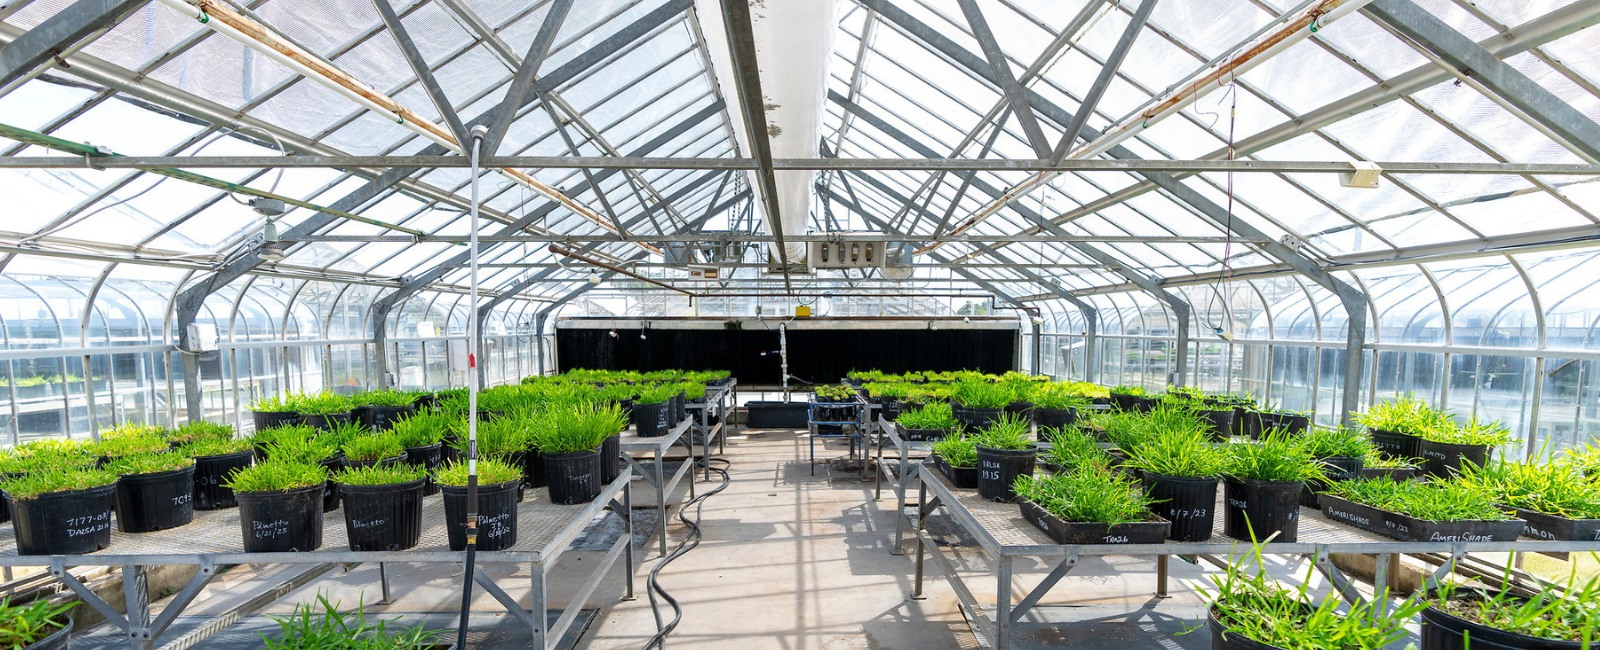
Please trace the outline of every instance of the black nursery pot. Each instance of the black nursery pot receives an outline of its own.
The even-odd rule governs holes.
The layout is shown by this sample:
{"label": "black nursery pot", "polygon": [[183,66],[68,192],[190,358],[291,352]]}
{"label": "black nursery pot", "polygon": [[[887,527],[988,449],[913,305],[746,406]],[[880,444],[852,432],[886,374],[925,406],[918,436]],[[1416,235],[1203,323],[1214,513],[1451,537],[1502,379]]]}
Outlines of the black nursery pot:
{"label": "black nursery pot", "polygon": [[955,467],[950,465],[941,458],[935,458],[934,463],[939,472],[949,480],[953,486],[959,489],[976,489],[978,484],[978,469],[974,467]]}
{"label": "black nursery pot", "polygon": [[[339,508],[340,504],[340,495],[337,484],[330,478],[325,484],[322,503],[323,511],[330,512]],[[345,461],[341,454],[318,462],[325,469],[330,476],[336,473],[345,466]]]}
{"label": "black nursery pot", "polygon": [[643,404],[635,403],[632,412],[632,421],[637,435],[641,437],[660,437],[666,435],[670,430],[672,423],[670,419],[672,406],[670,401],[653,404]]}
{"label": "black nursery pot", "polygon": [[601,455],[599,449],[586,451],[543,454],[549,496],[552,503],[559,505],[576,505],[590,502],[600,494],[605,484],[601,482]]}
{"label": "black nursery pot", "polygon": [[1234,435],[1245,438],[1256,439],[1260,437],[1261,431],[1261,424],[1260,413],[1247,407],[1239,406],[1234,409]]}
{"label": "black nursery pot", "polygon": [[425,469],[429,474],[424,480],[424,495],[429,496],[440,492],[431,475],[443,464],[442,443],[433,443],[435,444],[404,448],[404,455],[407,464]]}
{"label": "black nursery pot", "polygon": [[1233,539],[1251,541],[1253,533],[1256,540],[1264,541],[1277,532],[1270,542],[1277,543],[1295,542],[1297,538],[1300,493],[1303,488],[1303,481],[1288,482],[1227,479],[1225,483],[1225,534]]}
{"label": "black nursery pot", "polygon": [[370,405],[365,407],[361,413],[361,421],[363,425],[371,429],[382,431],[390,429],[396,421],[403,419],[413,413],[415,409],[410,406],[380,406]]}
{"label": "black nursery pot", "polygon": [[403,451],[401,455],[386,458],[367,460],[352,460],[348,458],[343,459],[343,468],[358,468],[378,466],[390,467],[404,463],[407,457]]}
{"label": "black nursery pot", "polygon": [[603,443],[600,450],[601,485],[608,485],[619,477],[623,468],[622,454],[620,444],[620,434],[608,437]]}
{"label": "black nursery pot", "polygon": [[978,490],[980,496],[985,499],[1001,502],[1011,502],[1015,497],[1012,486],[1018,476],[1032,476],[1037,455],[1037,449],[1015,450],[992,449],[980,446],[977,450],[979,475]]}
{"label": "black nursery pot", "polygon": [[194,513],[194,485],[195,465],[179,469],[151,474],[121,476],[117,484],[115,509],[118,528],[123,533],[143,533],[179,527],[192,522]]}
{"label": "black nursery pot", "polygon": [[[547,484],[546,470],[542,454],[537,450],[527,450],[512,454],[512,460],[513,466],[521,466],[523,470],[523,488],[544,488]],[[518,501],[523,500],[519,495]]]}
{"label": "black nursery pot", "polygon": [[1361,477],[1364,464],[1364,459],[1360,457],[1343,456],[1335,457],[1319,458],[1318,462],[1322,463],[1325,480],[1308,480],[1301,492],[1300,503],[1303,507],[1320,508],[1318,494],[1326,490],[1330,482],[1334,482],[1354,480]]}
{"label": "black nursery pot", "polygon": [[680,392],[669,401],[671,406],[670,417],[671,424],[675,424],[682,421],[686,418],[686,398],[684,394]]}
{"label": "black nursery pot", "polygon": [[1110,397],[1112,405],[1118,410],[1129,411],[1143,410],[1142,408],[1143,398],[1136,395],[1112,394]]}
{"label": "black nursery pot", "polygon": [[1048,409],[1036,407],[1032,409],[1032,418],[1035,424],[1042,428],[1058,428],[1070,425],[1077,421],[1077,410],[1072,408],[1060,409]]}
{"label": "black nursery pot", "polygon": [[1578,650],[1586,646],[1581,641],[1557,640],[1530,636],[1491,627],[1466,620],[1434,607],[1430,607],[1422,611],[1420,633],[1422,650]]}
{"label": "black nursery pot", "polygon": [[1034,409],[1034,403],[1023,401],[1009,403],[1004,410],[1007,413],[1026,416]]}
{"label": "black nursery pot", "polygon": [[1487,464],[1492,453],[1492,448],[1485,445],[1472,445],[1441,443],[1428,440],[1421,440],[1420,445],[1423,474],[1431,477],[1448,478],[1460,472],[1466,464],[1482,467]]}
{"label": "black nursery pot", "polygon": [[1213,441],[1226,441],[1233,432],[1235,425],[1236,412],[1231,409],[1221,410],[1201,411],[1200,414],[1203,424],[1209,427],[1209,432]]}
{"label": "black nursery pot", "polygon": [[193,506],[195,510],[214,510],[234,507],[238,504],[233,491],[223,483],[236,470],[250,466],[253,462],[255,454],[252,449],[236,453],[212,456],[195,457],[193,485]]}
{"label": "black nursery pot", "polygon": [[276,552],[299,552],[315,550],[321,546],[323,537],[322,496],[325,486],[314,485],[285,491],[257,492],[241,492],[236,494],[240,509],[240,524],[246,553]]}
{"label": "black nursery pot", "polygon": [[21,500],[9,499],[19,555],[68,555],[85,554],[106,548],[110,544],[116,488],[115,484],[81,490],[45,494],[29,499]]}
{"label": "black nursery pot", "polygon": [[[517,523],[516,496],[521,480],[515,480],[498,484],[479,486],[478,501],[479,527],[476,549],[483,551],[503,550],[515,546],[517,539]],[[447,535],[451,551],[463,551],[466,547],[465,527],[467,490],[465,486],[448,486],[441,486],[447,521]]]}
{"label": "black nursery pot", "polygon": [[1363,467],[1360,472],[1360,478],[1388,478],[1395,481],[1409,481],[1414,479],[1419,471],[1415,468],[1393,468]]}
{"label": "black nursery pot", "polygon": [[425,479],[405,483],[388,485],[340,485],[344,506],[344,517],[350,549],[354,551],[390,551],[410,549],[417,545],[420,538]]}
{"label": "black nursery pot", "polygon": [[982,429],[1001,416],[1006,410],[1002,408],[988,409],[972,408],[956,406],[954,410],[955,417],[969,430],[977,430]]}
{"label": "black nursery pot", "polygon": [[281,426],[297,424],[302,421],[302,416],[294,411],[282,412],[260,412],[252,411],[255,432]]}
{"label": "black nursery pot", "polygon": [[1422,441],[1420,437],[1405,433],[1375,429],[1370,429],[1369,435],[1377,452],[1384,457],[1389,459],[1406,460],[1420,458],[1422,454],[1421,449]]}
{"label": "black nursery pot", "polygon": [[24,647],[24,650],[66,650],[69,646],[69,639],[74,627],[74,621],[70,616],[66,616],[62,628],[56,632],[42,639],[36,641]]}
{"label": "black nursery pot", "polygon": [[304,415],[301,422],[323,432],[331,431],[336,425],[349,423],[353,421],[352,413],[348,413],[317,415]]}
{"label": "black nursery pot", "polygon": [[1156,502],[1149,508],[1157,515],[1171,522],[1168,539],[1184,542],[1196,542],[1209,540],[1213,536],[1217,492],[1219,480],[1215,478],[1188,478],[1146,473],[1141,473],[1140,478],[1150,497]]}
{"label": "black nursery pot", "polygon": [[1305,433],[1310,429],[1311,423],[1309,416],[1297,414],[1279,413],[1274,415],[1274,424],[1277,428],[1285,430],[1292,434],[1298,435]]}

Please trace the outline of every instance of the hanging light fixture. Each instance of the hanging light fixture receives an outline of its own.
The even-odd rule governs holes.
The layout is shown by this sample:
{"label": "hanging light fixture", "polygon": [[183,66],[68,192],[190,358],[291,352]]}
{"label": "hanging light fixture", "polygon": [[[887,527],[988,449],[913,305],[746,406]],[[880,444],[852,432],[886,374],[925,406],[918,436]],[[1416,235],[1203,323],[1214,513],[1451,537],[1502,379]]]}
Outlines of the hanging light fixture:
{"label": "hanging light fixture", "polygon": [[282,247],[275,221],[269,216],[263,228],[261,245],[256,251],[257,257],[264,261],[271,262],[277,262],[285,259],[285,253]]}

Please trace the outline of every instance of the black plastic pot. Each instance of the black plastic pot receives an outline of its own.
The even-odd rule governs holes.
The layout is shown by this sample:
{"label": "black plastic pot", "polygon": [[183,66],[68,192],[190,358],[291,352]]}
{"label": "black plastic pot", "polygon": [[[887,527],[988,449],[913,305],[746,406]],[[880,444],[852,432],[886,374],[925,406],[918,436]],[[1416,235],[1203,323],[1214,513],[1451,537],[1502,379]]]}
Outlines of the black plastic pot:
{"label": "black plastic pot", "polygon": [[1405,433],[1375,429],[1370,429],[1369,435],[1378,453],[1386,458],[1402,460],[1421,458],[1421,437]]}
{"label": "black plastic pot", "polygon": [[1149,507],[1155,514],[1171,523],[1168,539],[1186,542],[1206,541],[1212,537],[1214,530],[1216,499],[1219,480],[1215,478],[1186,478],[1147,473],[1141,473],[1140,478],[1151,498],[1157,502]]}
{"label": "black plastic pot", "polygon": [[1203,424],[1209,427],[1212,439],[1216,441],[1225,441],[1234,432],[1236,412],[1230,408],[1225,410],[1202,411],[1199,413]]}
{"label": "black plastic pot", "polygon": [[1228,633],[1224,624],[1217,618],[1214,609],[1208,615],[1207,625],[1211,633],[1211,650],[1282,650],[1280,647],[1258,642],[1237,633]]}
{"label": "black plastic pot", "polygon": [[414,413],[415,409],[410,406],[382,406],[370,405],[363,408],[360,420],[364,426],[375,430],[382,431],[391,429],[394,423]]}
{"label": "black plastic pot", "polygon": [[1430,607],[1422,611],[1420,633],[1422,650],[1578,650],[1586,646],[1580,641],[1566,641],[1534,637],[1487,626],[1458,617],[1434,607]]}
{"label": "black plastic pot", "polygon": [[404,456],[408,465],[424,468],[428,472],[428,476],[424,480],[424,495],[428,496],[439,493],[437,485],[434,481],[432,475],[442,464],[443,460],[442,451],[443,447],[442,443],[433,443],[435,444],[404,448]]}
{"label": "black plastic pot", "polygon": [[980,446],[977,449],[979,471],[978,488],[979,494],[982,498],[1000,502],[1009,502],[1014,499],[1013,484],[1018,476],[1032,476],[1037,455],[1037,449],[1013,450],[992,449]]}
{"label": "black plastic pot", "polygon": [[949,431],[942,429],[909,429],[897,423],[896,424],[897,434],[902,441],[928,441],[941,439],[950,434]]}
{"label": "black plastic pot", "polygon": [[22,650],[66,650],[69,646],[70,638],[74,625],[74,621],[71,616],[66,616],[62,628],[56,632],[23,647]]}
{"label": "black plastic pot", "polygon": [[1270,542],[1285,543],[1296,541],[1299,517],[1299,496],[1304,482],[1296,481],[1288,482],[1226,479],[1225,483],[1225,534],[1231,538],[1246,541],[1256,540],[1265,541],[1276,533]]}
{"label": "black plastic pot", "polygon": [[1327,518],[1356,528],[1388,537],[1394,536],[1387,524],[1388,513],[1382,510],[1361,504],[1355,503],[1327,493],[1318,496],[1320,507]]}
{"label": "black plastic pot", "polygon": [[[507,461],[514,466],[519,466],[523,468],[523,489],[545,487],[547,483],[546,470],[541,453],[537,450],[527,450],[511,454]],[[519,502],[523,499],[519,496]]]}
{"label": "black plastic pot", "polygon": [[420,479],[406,483],[389,485],[340,485],[349,548],[354,551],[392,551],[410,549],[418,544],[422,527],[421,516],[425,480]]}
{"label": "black plastic pot", "polygon": [[1487,464],[1492,453],[1492,448],[1486,445],[1471,445],[1453,444],[1422,440],[1420,444],[1421,456],[1423,458],[1422,471],[1426,476],[1445,478],[1456,475],[1467,464],[1481,467]]}
{"label": "black plastic pot", "polygon": [[343,468],[359,468],[379,466],[390,467],[403,463],[407,459],[403,451],[401,455],[386,458],[366,460],[354,460],[347,458],[343,459]]}
{"label": "black plastic pot", "polygon": [[1032,409],[1032,421],[1041,428],[1058,428],[1076,423],[1078,415],[1076,409],[1072,408],[1058,409],[1050,409],[1036,407]]}
{"label": "black plastic pot", "polygon": [[1360,478],[1388,478],[1395,481],[1409,481],[1414,479],[1419,471],[1415,468],[1389,468],[1363,467],[1360,473]]}
{"label": "black plastic pot", "polygon": [[281,426],[297,424],[302,421],[302,416],[294,411],[282,412],[258,412],[252,411],[252,415],[255,431],[260,431]]}
{"label": "black plastic pot", "polygon": [[[340,495],[337,484],[330,478],[325,485],[322,504],[324,512],[330,512],[339,508],[340,504]],[[331,476],[345,466],[342,454],[318,462]]]}
{"label": "black plastic pot", "polygon": [[233,491],[224,484],[227,479],[234,471],[251,465],[254,460],[254,451],[248,450],[237,453],[211,456],[195,457],[193,488],[193,506],[195,510],[214,510],[234,507],[238,504]]}
{"label": "black plastic pot", "polygon": [[320,548],[323,536],[323,522],[321,502],[324,486],[310,486],[286,491],[258,492],[240,492],[236,494],[240,509],[240,523],[245,553],[274,552],[303,552]]}
{"label": "black plastic pot", "polygon": [[1344,456],[1317,459],[1322,464],[1325,479],[1315,479],[1307,481],[1301,493],[1300,503],[1303,507],[1320,508],[1318,494],[1326,490],[1331,482],[1354,480],[1361,477],[1361,471],[1364,464],[1364,458]]}
{"label": "black plastic pot", "polygon": [[1042,531],[1054,541],[1061,544],[1083,545],[1088,544],[1160,544],[1167,538],[1170,524],[1165,520],[1111,525],[1095,522],[1067,522],[1053,515],[1032,501],[1022,500],[1020,506],[1023,517]]}
{"label": "black plastic pot", "polygon": [[110,544],[116,488],[114,484],[81,490],[45,494],[24,500],[8,499],[12,513],[18,555],[72,555],[85,554],[106,548]]}
{"label": "black plastic pot", "polygon": [[1299,435],[1305,433],[1310,429],[1311,421],[1309,416],[1298,414],[1280,413],[1272,414],[1273,418],[1273,426],[1294,435]]}
{"label": "black plastic pot", "polygon": [[664,436],[670,431],[672,422],[670,419],[672,407],[671,400],[654,404],[635,404],[633,408],[632,421],[637,435],[641,437],[659,437]]}
{"label": "black plastic pot", "polygon": [[[0,523],[5,523],[11,521],[11,512],[9,500],[3,492],[0,492]],[[6,473],[0,473],[0,483],[17,476],[16,474]]]}
{"label": "black plastic pot", "polygon": [[935,457],[934,464],[939,472],[947,478],[956,489],[976,489],[978,484],[978,469],[974,467],[954,467],[950,465],[941,458]]}
{"label": "black plastic pot", "polygon": [[317,415],[305,415],[301,418],[303,423],[320,431],[331,431],[336,425],[349,423],[353,421],[352,413],[348,413]]}
{"label": "black plastic pot", "polygon": [[1548,515],[1519,508],[1515,510],[1519,518],[1525,521],[1523,534],[1528,537],[1545,540],[1568,541],[1600,541],[1600,519],[1572,519]]}
{"label": "black plastic pot", "polygon": [[1401,513],[1386,512],[1386,523],[1395,538],[1405,541],[1457,542],[1507,542],[1516,540],[1522,533],[1526,522],[1519,519],[1499,521],[1459,521],[1441,522],[1418,519]]}
{"label": "black plastic pot", "polygon": [[1250,408],[1241,406],[1235,408],[1235,416],[1234,431],[1236,436],[1252,439],[1259,439],[1262,429],[1261,413]]}
{"label": "black plastic pot", "polygon": [[955,405],[954,410],[954,415],[968,430],[975,431],[985,427],[998,418],[1006,411],[1002,408],[987,409],[971,408]]}
{"label": "black plastic pot", "polygon": [[670,420],[671,424],[675,425],[686,418],[686,398],[684,394],[680,392],[669,401],[671,405]]}
{"label": "black plastic pot", "polygon": [[601,461],[599,449],[575,452],[559,453],[543,453],[549,497],[552,503],[559,505],[576,505],[590,502],[600,494],[605,484],[601,482]]}
{"label": "black plastic pot", "polygon": [[1034,409],[1034,403],[1023,401],[1014,401],[1006,406],[1003,410],[1007,413],[1026,416]]}
{"label": "black plastic pot", "polygon": [[616,480],[621,474],[624,462],[621,457],[620,434],[606,438],[600,449],[600,480],[602,486],[607,485]]}
{"label": "black plastic pot", "polygon": [[143,533],[174,528],[191,523],[194,515],[194,483],[195,467],[191,465],[180,469],[151,474],[121,476],[117,484],[115,509],[118,528],[123,533]]}
{"label": "black plastic pot", "polygon": [[[476,548],[481,551],[503,550],[515,546],[517,539],[517,518],[516,495],[521,480],[515,480],[498,484],[479,486],[478,500],[479,528]],[[448,486],[441,486],[446,514],[448,539],[451,551],[461,551],[466,548],[465,525],[467,488],[463,486]]]}
{"label": "black plastic pot", "polygon": [[1149,400],[1143,397],[1135,395],[1117,394],[1113,393],[1110,397],[1112,405],[1118,410],[1129,411],[1141,411],[1148,410],[1145,405]]}

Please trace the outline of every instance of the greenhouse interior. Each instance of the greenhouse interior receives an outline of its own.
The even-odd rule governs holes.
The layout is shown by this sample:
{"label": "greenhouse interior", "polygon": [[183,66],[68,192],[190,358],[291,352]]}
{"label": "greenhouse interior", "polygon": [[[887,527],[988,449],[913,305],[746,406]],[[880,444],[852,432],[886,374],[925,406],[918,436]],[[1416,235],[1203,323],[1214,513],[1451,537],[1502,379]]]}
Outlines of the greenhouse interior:
{"label": "greenhouse interior", "polygon": [[0,497],[0,647],[13,649],[721,649],[1600,650],[1600,0],[3,0],[0,15]]}

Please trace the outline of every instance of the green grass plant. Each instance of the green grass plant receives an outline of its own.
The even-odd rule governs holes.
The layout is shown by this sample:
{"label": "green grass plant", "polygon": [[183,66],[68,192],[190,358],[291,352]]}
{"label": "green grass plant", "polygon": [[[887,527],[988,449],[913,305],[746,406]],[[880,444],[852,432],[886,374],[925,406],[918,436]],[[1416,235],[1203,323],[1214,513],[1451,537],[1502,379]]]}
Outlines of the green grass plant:
{"label": "green grass plant", "polygon": [[442,441],[449,432],[456,418],[447,414],[436,412],[415,412],[391,424],[390,433],[405,447],[417,447],[431,445]]}
{"label": "green grass plant", "polygon": [[1149,393],[1145,388],[1137,386],[1120,385],[1109,388],[1109,395],[1120,395],[1142,397],[1149,397]]}
{"label": "green grass plant", "polygon": [[907,429],[930,430],[950,430],[955,428],[959,423],[953,415],[953,408],[949,403],[941,402],[932,402],[915,409],[901,412],[897,419],[901,426]]}
{"label": "green grass plant", "polygon": [[1000,450],[1024,450],[1036,448],[1035,442],[1031,438],[1031,422],[1023,416],[1013,413],[1002,413],[971,437],[976,446]]}
{"label": "green grass plant", "polygon": [[[486,422],[479,422],[477,427],[478,449],[481,458],[506,455],[529,450],[531,442],[530,437],[531,422],[527,417],[510,416],[494,418]],[[467,423],[461,422],[461,429],[453,443],[454,447],[465,456],[468,446],[468,436],[465,427]]]}
{"label": "green grass plant", "polygon": [[1564,464],[1534,464],[1495,462],[1482,467],[1466,466],[1455,480],[1480,492],[1490,495],[1501,504],[1552,516],[1573,519],[1600,519],[1600,485],[1584,475],[1575,467]]}
{"label": "green grass plant", "polygon": [[569,453],[597,449],[606,439],[618,434],[627,426],[627,420],[617,405],[576,404],[552,409],[530,430],[534,445],[544,453]]}
{"label": "green grass plant", "polygon": [[1013,486],[1015,494],[1031,501],[1063,521],[1081,523],[1102,523],[1108,526],[1152,520],[1149,508],[1154,503],[1146,494],[1140,484],[1127,475],[1102,467],[1087,466],[1070,472],[1057,474],[1047,477],[1019,476]]}
{"label": "green grass plant", "polygon": [[284,413],[295,412],[288,397],[277,395],[269,395],[257,399],[250,405],[249,410],[260,413]]}
{"label": "green grass plant", "polygon": [[341,469],[333,475],[333,480],[342,485],[392,485],[413,482],[423,478],[428,474],[425,467],[403,464],[392,465],[372,465],[360,467],[352,467]]}
{"label": "green grass plant", "polygon": [[99,439],[104,440],[123,438],[137,438],[166,437],[172,432],[161,426],[145,423],[124,423],[100,432]]}
{"label": "green grass plant", "polygon": [[403,446],[397,437],[387,434],[377,434],[350,438],[343,443],[341,450],[347,460],[367,462],[398,457],[403,453]]}
{"label": "green grass plant", "polygon": [[420,395],[420,393],[408,391],[383,390],[367,391],[353,396],[350,400],[354,405],[390,407],[410,407]]}
{"label": "green grass plant", "polygon": [[152,435],[147,436],[122,437],[103,439],[90,444],[88,452],[94,455],[109,458],[118,458],[131,455],[157,453],[170,449],[170,445],[165,439]]}
{"label": "green grass plant", "polygon": [[1076,427],[1067,426],[1056,429],[1045,428],[1040,430],[1040,436],[1051,443],[1049,450],[1042,452],[1044,461],[1060,466],[1065,472],[1087,467],[1110,467],[1113,459],[1106,451],[1100,448],[1096,439]]}
{"label": "green grass plant", "polygon": [[106,468],[122,476],[154,474],[173,471],[193,466],[195,461],[187,455],[175,452],[164,452],[162,453],[130,455],[113,460]]}
{"label": "green grass plant", "polygon": [[1227,449],[1215,445],[1211,442],[1209,434],[1198,430],[1176,430],[1152,437],[1128,450],[1129,459],[1122,464],[1153,474],[1184,478],[1219,478],[1231,468],[1233,460]]}
{"label": "green grass plant", "polygon": [[186,444],[178,448],[177,452],[188,456],[192,458],[227,455],[252,450],[254,446],[253,442],[247,439],[227,438],[228,439],[207,438]]}
{"label": "green grass plant", "polygon": [[329,601],[325,595],[318,594],[316,602],[299,605],[287,616],[271,618],[279,625],[278,637],[261,636],[266,650],[420,650],[434,646],[442,632],[428,630],[421,625],[404,627],[397,625],[400,619],[368,619],[363,606],[358,605],[354,612],[344,612],[338,603]]}
{"label": "green grass plant", "polygon": [[1283,482],[1303,481],[1320,477],[1322,473],[1320,464],[1292,437],[1281,435],[1264,435],[1259,441],[1252,443],[1236,443],[1228,446],[1231,458],[1226,475],[1239,480],[1253,480]]}
{"label": "green grass plant", "polygon": [[316,436],[298,437],[285,435],[275,438],[263,447],[266,456],[272,460],[280,460],[288,462],[315,463],[336,457],[340,452],[340,448],[333,440]]}
{"label": "green grass plant", "polygon": [[1090,399],[1074,391],[1070,384],[1058,382],[1048,382],[1035,384],[1028,393],[1026,398],[1038,409],[1061,410],[1087,408],[1091,403]]}
{"label": "green grass plant", "polygon": [[1297,437],[1298,442],[1312,457],[1320,459],[1326,458],[1345,457],[1366,458],[1374,449],[1369,437],[1364,432],[1344,427],[1335,427],[1329,428],[1315,427]]}
{"label": "green grass plant", "polygon": [[[1446,583],[1435,592],[1432,605],[1458,617],[1496,629],[1538,638],[1581,643],[1583,648],[1593,648],[1600,639],[1600,580],[1592,577],[1580,583],[1575,571],[1563,584],[1540,584],[1530,597],[1519,596],[1508,589],[1488,589]],[[1501,584],[1511,584],[1510,566]]]}
{"label": "green grass plant", "polygon": [[951,395],[952,401],[963,407],[973,409],[1000,409],[1006,407],[1014,400],[1015,396],[1012,391],[1003,386],[984,380],[969,380],[960,382],[955,385]]}
{"label": "green grass plant", "polygon": [[1455,480],[1438,481],[1429,483],[1392,481],[1379,478],[1334,483],[1329,488],[1335,495],[1353,502],[1409,516],[1420,520],[1440,522],[1465,521],[1499,521],[1513,518],[1496,503],[1495,496],[1484,492],[1474,485]]}
{"label": "green grass plant", "polygon": [[325,484],[328,478],[328,472],[320,465],[309,462],[300,462],[275,458],[236,470],[223,481],[225,486],[237,492],[249,493],[270,492],[281,492]]}
{"label": "green grass plant", "polygon": [[11,500],[27,500],[46,494],[75,491],[116,484],[119,475],[112,471],[90,467],[41,467],[24,474],[19,475],[0,483],[0,488]]}
{"label": "green grass plant", "polygon": [[958,434],[951,434],[930,445],[930,451],[952,467],[963,468],[977,467],[977,455],[976,446],[973,441]]}
{"label": "green grass plant", "polygon": [[1496,447],[1509,442],[1512,438],[1509,428],[1498,422],[1483,422],[1474,417],[1467,424],[1459,426],[1442,426],[1427,430],[1420,434],[1424,439],[1435,443]]}
{"label": "green grass plant", "polygon": [[843,402],[855,400],[855,391],[851,387],[842,385],[818,385],[813,388],[813,392],[819,401]]}
{"label": "green grass plant", "polygon": [[1359,422],[1371,430],[1381,430],[1419,436],[1435,429],[1454,428],[1454,422],[1447,412],[1436,409],[1412,393],[1406,393],[1375,405],[1356,417]]}
{"label": "green grass plant", "polygon": [[9,650],[20,650],[57,632],[65,626],[68,619],[66,615],[77,603],[76,602],[52,603],[48,597],[41,597],[26,603],[13,604],[11,597],[0,600],[0,647]]}
{"label": "green grass plant", "polygon": [[[479,485],[495,485],[522,478],[523,469],[512,465],[504,460],[493,457],[481,459],[477,465]],[[463,459],[445,464],[436,471],[435,480],[439,485],[456,486],[466,486],[468,478],[468,463]]]}
{"label": "green grass plant", "polygon": [[303,394],[290,396],[286,403],[293,411],[302,415],[334,415],[347,413],[351,411],[354,405],[351,399],[347,397],[325,391],[317,394]]}
{"label": "green grass plant", "polygon": [[678,394],[677,388],[669,384],[649,384],[640,387],[635,403],[639,405],[651,405],[664,403],[670,400]]}
{"label": "green grass plant", "polygon": [[194,420],[166,433],[165,437],[168,442],[181,445],[204,439],[228,439],[234,437],[234,428],[230,425],[202,420]]}

